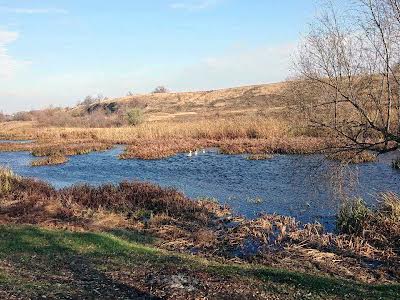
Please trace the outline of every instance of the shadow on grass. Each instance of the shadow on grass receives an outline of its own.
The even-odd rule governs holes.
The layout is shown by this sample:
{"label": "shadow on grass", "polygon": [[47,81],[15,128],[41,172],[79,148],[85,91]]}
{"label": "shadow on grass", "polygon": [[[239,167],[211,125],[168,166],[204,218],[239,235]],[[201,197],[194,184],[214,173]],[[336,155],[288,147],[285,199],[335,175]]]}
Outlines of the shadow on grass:
{"label": "shadow on grass", "polygon": [[143,244],[152,245],[156,242],[156,238],[153,235],[142,233],[138,231],[127,230],[121,229],[114,229],[107,232],[117,237],[127,241],[130,242]]}
{"label": "shadow on grass", "polygon": [[[74,297],[95,299],[101,296],[110,299],[159,299],[149,294],[111,278],[97,268],[94,262],[96,258],[123,257],[128,253],[139,261],[145,258],[157,257],[156,252],[139,245],[131,244],[117,239],[108,234],[94,233],[80,233],[64,231],[52,231],[29,226],[0,226],[0,259],[5,258],[13,264],[14,270],[18,270],[16,275],[18,284],[23,291],[24,287],[27,296],[32,297],[43,295],[42,293],[51,294],[63,297],[66,290]],[[67,280],[58,279],[61,271],[67,271],[72,277]],[[57,291],[56,284],[61,285],[61,281],[67,286]],[[24,277],[27,271],[31,280]],[[39,277],[39,281],[31,279]],[[42,285],[48,286],[47,291]]]}
{"label": "shadow on grass", "polygon": [[364,284],[349,280],[339,279],[328,277],[307,274],[305,273],[289,271],[258,266],[258,267],[251,268],[240,266],[231,266],[222,265],[218,266],[212,266],[210,269],[218,273],[227,275],[238,274],[242,276],[257,278],[267,283],[273,283],[291,286],[295,286],[313,293],[332,295],[352,299],[399,299],[400,291],[400,284],[375,285],[373,284]]}

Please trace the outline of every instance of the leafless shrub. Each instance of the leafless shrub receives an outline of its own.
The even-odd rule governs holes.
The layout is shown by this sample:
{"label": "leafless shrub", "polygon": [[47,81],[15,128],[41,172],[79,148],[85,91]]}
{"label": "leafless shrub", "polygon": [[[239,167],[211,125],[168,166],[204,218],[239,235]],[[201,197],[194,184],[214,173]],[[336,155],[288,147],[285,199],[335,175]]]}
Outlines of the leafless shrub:
{"label": "leafless shrub", "polygon": [[34,120],[34,116],[33,112],[18,112],[14,114],[11,119],[14,121],[30,121]]}
{"label": "leafless shrub", "polygon": [[396,0],[357,0],[346,3],[345,13],[339,14],[331,7],[312,25],[310,31],[300,49],[297,65],[300,76],[298,84],[303,87],[299,92],[299,98],[303,100],[305,110],[308,114],[310,122],[319,128],[328,129],[346,142],[343,149],[362,150],[371,150],[381,152],[396,150],[400,141],[400,104],[399,87],[400,73],[398,68],[400,60],[400,3]]}
{"label": "leafless shrub", "polygon": [[5,122],[10,120],[10,117],[2,112],[0,112],[0,122]]}
{"label": "leafless shrub", "polygon": [[101,94],[97,94],[96,96],[90,95],[86,96],[84,100],[78,103],[78,105],[82,105],[86,107],[88,107],[94,104],[108,99],[109,98],[105,97]]}
{"label": "leafless shrub", "polygon": [[162,86],[160,86],[156,87],[153,91],[153,93],[168,93],[168,89],[166,87]]}

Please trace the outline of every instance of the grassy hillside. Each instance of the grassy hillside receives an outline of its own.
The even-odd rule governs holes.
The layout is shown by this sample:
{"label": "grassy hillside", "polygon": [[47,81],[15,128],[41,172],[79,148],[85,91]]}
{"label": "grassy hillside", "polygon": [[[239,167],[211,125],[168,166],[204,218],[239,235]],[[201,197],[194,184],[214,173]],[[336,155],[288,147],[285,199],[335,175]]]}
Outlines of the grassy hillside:
{"label": "grassy hillside", "polygon": [[131,96],[102,101],[88,106],[79,106],[73,109],[73,112],[77,114],[88,112],[103,111],[127,111],[129,108],[136,107],[142,108],[148,117],[148,121],[172,120],[191,120],[204,117],[227,117],[252,114],[257,113],[265,113],[282,110],[286,106],[282,93],[286,84],[282,83],[250,86],[208,91],[173,93],[175,92],[163,93],[156,93]]}

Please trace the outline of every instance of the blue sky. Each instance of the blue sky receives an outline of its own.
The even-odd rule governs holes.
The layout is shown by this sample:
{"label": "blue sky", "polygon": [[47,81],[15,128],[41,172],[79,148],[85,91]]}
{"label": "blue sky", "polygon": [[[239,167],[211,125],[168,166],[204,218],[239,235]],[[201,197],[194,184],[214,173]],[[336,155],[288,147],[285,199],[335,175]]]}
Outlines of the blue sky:
{"label": "blue sky", "polygon": [[100,93],[110,97],[124,96],[128,91],[145,94],[159,85],[164,85],[173,91],[206,90],[244,85],[273,82],[284,80],[289,74],[291,56],[297,45],[301,34],[317,12],[315,0],[160,0],[146,1],[124,0],[0,0],[0,110],[8,113],[23,110],[34,109],[51,105],[58,106],[74,105],[87,95]]}

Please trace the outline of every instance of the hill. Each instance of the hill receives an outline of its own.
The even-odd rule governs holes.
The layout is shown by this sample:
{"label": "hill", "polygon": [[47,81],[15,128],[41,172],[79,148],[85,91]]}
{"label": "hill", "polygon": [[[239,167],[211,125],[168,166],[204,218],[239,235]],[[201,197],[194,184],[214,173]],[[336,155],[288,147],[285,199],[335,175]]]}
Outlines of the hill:
{"label": "hill", "polygon": [[140,95],[136,95],[113,99],[109,99],[89,105],[81,105],[71,110],[76,114],[99,112],[115,113],[120,112],[125,112],[129,109],[134,107],[143,109],[144,113],[148,116],[148,121],[153,121],[173,119],[193,119],[205,117],[213,117],[241,115],[279,111],[285,106],[282,92],[286,83],[269,84],[248,86],[216,90],[192,92],[181,92],[155,93]]}

